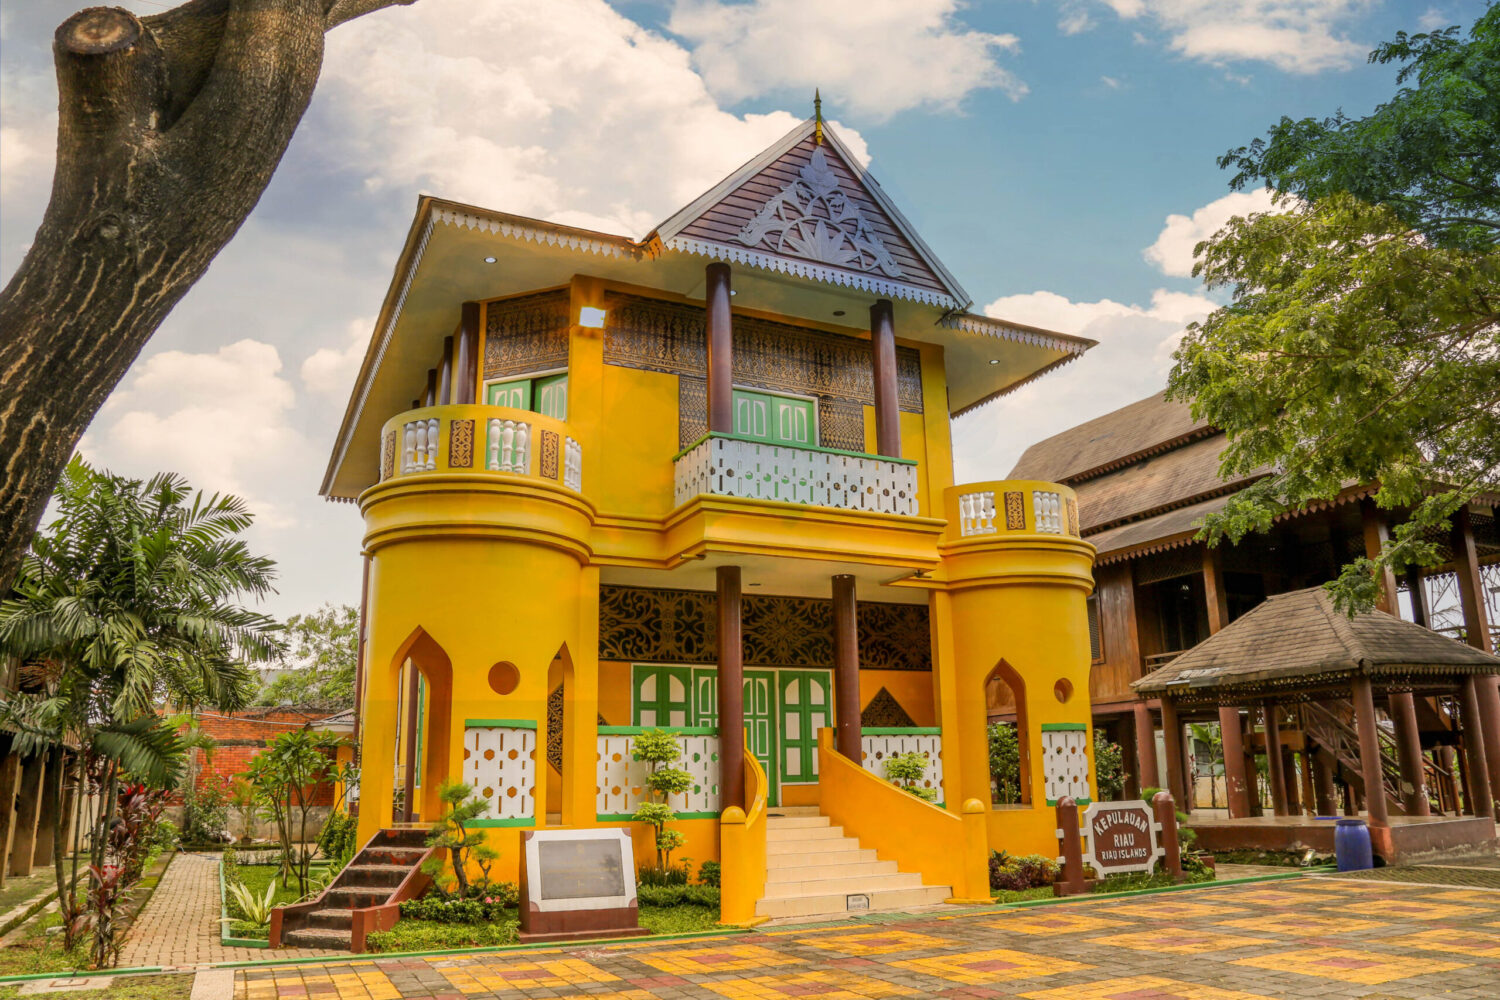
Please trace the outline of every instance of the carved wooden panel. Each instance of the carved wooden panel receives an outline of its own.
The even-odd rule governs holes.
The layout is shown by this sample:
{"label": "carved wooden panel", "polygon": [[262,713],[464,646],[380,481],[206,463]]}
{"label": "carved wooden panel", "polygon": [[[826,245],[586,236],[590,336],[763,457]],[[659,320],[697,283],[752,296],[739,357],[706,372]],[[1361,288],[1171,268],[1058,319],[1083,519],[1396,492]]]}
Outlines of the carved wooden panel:
{"label": "carved wooden panel", "polygon": [[1006,524],[1007,530],[1016,531],[1021,531],[1025,530],[1024,506],[1023,493],[1018,491],[1008,491],[1004,493]]}
{"label": "carved wooden panel", "polygon": [[455,419],[450,422],[449,468],[471,468],[473,463],[474,423],[473,419]]}
{"label": "carved wooden panel", "polygon": [[558,479],[560,466],[559,459],[560,437],[558,433],[542,428],[541,435],[539,466],[539,475],[545,478]]}
{"label": "carved wooden panel", "polygon": [[392,430],[384,434],[380,471],[381,481],[390,478],[394,473],[396,431]]}
{"label": "carved wooden panel", "polygon": [[861,726],[868,728],[903,728],[914,727],[915,723],[899,702],[885,687],[881,687],[861,711]]}
{"label": "carved wooden panel", "polygon": [[852,401],[826,397],[819,400],[819,434],[821,447],[860,452],[866,451],[866,441],[863,405]]}
{"label": "carved wooden panel", "polygon": [[568,362],[570,297],[568,291],[564,290],[521,297],[488,304],[486,308],[486,334],[484,346],[484,378],[489,379],[566,367]]}
{"label": "carved wooden panel", "polygon": [[[711,664],[716,662],[716,601],[712,592],[609,586],[600,589],[600,660]],[[748,595],[743,598],[742,616],[744,663],[755,666],[828,667],[832,665],[832,600]],[[927,607],[863,602],[858,605],[860,664],[863,669],[931,670]]]}
{"label": "carved wooden panel", "polygon": [[707,433],[707,413],[706,378],[682,375],[678,378],[679,432],[679,448],[685,448],[702,437]]}
{"label": "carved wooden panel", "polygon": [[1066,509],[1067,533],[1076,537],[1080,534],[1079,529],[1079,521],[1077,504],[1076,500],[1069,497],[1066,501]]}

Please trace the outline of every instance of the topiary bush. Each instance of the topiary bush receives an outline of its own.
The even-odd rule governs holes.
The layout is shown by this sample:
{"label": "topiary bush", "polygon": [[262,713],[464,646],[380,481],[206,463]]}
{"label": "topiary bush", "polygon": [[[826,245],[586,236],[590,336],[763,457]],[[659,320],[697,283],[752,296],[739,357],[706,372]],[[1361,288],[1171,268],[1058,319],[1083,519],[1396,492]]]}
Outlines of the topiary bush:
{"label": "topiary bush", "polygon": [[718,888],[721,884],[721,867],[718,861],[705,861],[700,868],[698,875],[698,880],[701,885]]}

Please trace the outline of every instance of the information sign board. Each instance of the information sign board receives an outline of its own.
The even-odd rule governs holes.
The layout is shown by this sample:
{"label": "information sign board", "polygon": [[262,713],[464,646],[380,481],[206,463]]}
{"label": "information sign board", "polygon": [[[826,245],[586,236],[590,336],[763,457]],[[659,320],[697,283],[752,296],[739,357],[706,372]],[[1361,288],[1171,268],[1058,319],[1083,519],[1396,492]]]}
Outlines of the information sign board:
{"label": "information sign board", "polygon": [[1143,800],[1121,802],[1100,802],[1089,804],[1083,815],[1083,831],[1087,842],[1083,855],[1084,862],[1092,866],[1100,876],[1126,873],[1149,872],[1157,859],[1164,853],[1158,842],[1159,825],[1155,821],[1151,807]]}

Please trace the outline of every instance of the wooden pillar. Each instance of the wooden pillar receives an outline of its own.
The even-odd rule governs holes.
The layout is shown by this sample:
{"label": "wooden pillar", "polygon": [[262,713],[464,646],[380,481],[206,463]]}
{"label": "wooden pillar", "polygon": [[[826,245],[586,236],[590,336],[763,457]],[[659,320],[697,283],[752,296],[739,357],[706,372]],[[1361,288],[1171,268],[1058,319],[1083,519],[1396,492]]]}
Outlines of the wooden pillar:
{"label": "wooden pillar", "polygon": [[1414,566],[1406,572],[1404,577],[1410,596],[1414,623],[1426,628],[1430,628],[1430,611],[1422,575]]}
{"label": "wooden pillar", "polygon": [[1262,798],[1257,758],[1254,743],[1255,717],[1258,709],[1252,704],[1247,709],[1242,721],[1242,745],[1244,749],[1246,796],[1248,804],[1248,816],[1263,816]]}
{"label": "wooden pillar", "polygon": [[1315,815],[1334,816],[1339,812],[1338,796],[1334,776],[1337,765],[1336,760],[1326,749],[1319,747],[1306,755],[1312,781]]}
{"label": "wooden pillar", "polygon": [[1500,785],[1500,689],[1496,689],[1500,679],[1493,675],[1471,675],[1476,693],[1477,708],[1481,722],[1485,758],[1492,798]]}
{"label": "wooden pillar", "polygon": [[1494,816],[1494,809],[1491,786],[1484,756],[1484,721],[1477,690],[1476,676],[1471,674],[1465,677],[1460,695],[1463,747],[1466,762],[1472,814],[1476,816]]}
{"label": "wooden pillar", "polygon": [[723,262],[713,262],[706,266],[706,306],[707,404],[708,428],[710,432],[730,433],[734,430],[732,390],[733,384],[731,293],[730,267]]}
{"label": "wooden pillar", "polygon": [[1286,795],[1288,814],[1292,816],[1300,816],[1302,812],[1302,804],[1301,783],[1306,778],[1299,778],[1296,762],[1296,754],[1289,748],[1283,748],[1281,755],[1283,763],[1283,771],[1286,781]]}
{"label": "wooden pillar", "polygon": [[[720,745],[721,809],[735,806],[746,808],[744,793],[744,772],[745,742],[743,696],[742,590],[741,569],[737,566],[719,566],[717,570],[717,624],[718,718]],[[727,289],[727,266],[724,282]]]}
{"label": "wooden pillar", "polygon": [[38,822],[40,817],[46,774],[47,757],[45,753],[37,753],[23,759],[15,802],[15,816],[7,871],[10,876],[28,876],[33,870]]}
{"label": "wooden pillar", "polygon": [[1174,704],[1164,696],[1161,700],[1163,743],[1163,750],[1166,756],[1167,772],[1167,789],[1184,812],[1190,812],[1191,794],[1184,771],[1183,729]]}
{"label": "wooden pillar", "polygon": [[417,736],[420,724],[419,709],[419,695],[420,673],[415,664],[408,661],[406,668],[409,674],[407,683],[405,730],[405,763],[403,783],[403,822],[413,823],[417,814],[415,806],[415,791]]}
{"label": "wooden pillar", "polygon": [[1457,765],[1457,755],[1453,746],[1443,745],[1435,748],[1434,752],[1435,762],[1442,776],[1440,779],[1443,783],[1442,793],[1449,804],[1450,810],[1456,815],[1461,813],[1459,779],[1454,776]]}
{"label": "wooden pillar", "polygon": [[5,751],[0,756],[0,887],[4,886],[15,826],[15,806],[21,778],[21,758],[14,748],[14,744],[8,737],[4,737]]}
{"label": "wooden pillar", "polygon": [[1365,788],[1366,808],[1370,825],[1388,826],[1388,818],[1372,685],[1368,676],[1358,675],[1353,680],[1351,693],[1356,715],[1361,767]]}
{"label": "wooden pillar", "polygon": [[1236,706],[1221,706],[1218,711],[1224,760],[1227,805],[1230,818],[1246,818],[1251,815],[1250,810],[1240,712]]}
{"label": "wooden pillar", "polygon": [[438,374],[436,369],[429,369],[427,373],[426,383],[422,403],[422,407],[429,407],[437,405],[437,392]]}
{"label": "wooden pillar", "polygon": [[448,405],[452,402],[453,386],[453,362],[454,338],[450,336],[444,338],[438,373],[437,401],[439,405]]}
{"label": "wooden pillar", "polygon": [[1286,775],[1283,768],[1277,707],[1274,701],[1267,700],[1263,703],[1264,733],[1266,745],[1267,770],[1272,804],[1273,815],[1280,817],[1290,815]]}
{"label": "wooden pillar", "polygon": [[1388,695],[1388,710],[1394,725],[1404,811],[1408,815],[1430,816],[1428,795],[1424,785],[1424,766],[1414,696],[1409,692],[1399,692]]}
{"label": "wooden pillar", "polygon": [[1136,752],[1136,757],[1139,770],[1139,784],[1142,789],[1149,787],[1161,788],[1161,780],[1156,751],[1155,731],[1149,708],[1145,702],[1138,700],[1133,705]]}
{"label": "wooden pillar", "polygon": [[[1386,519],[1371,498],[1361,500],[1361,519],[1365,552],[1366,557],[1372,560],[1377,559],[1384,545],[1389,540],[1389,531]],[[1384,566],[1379,576],[1380,592],[1376,604],[1379,609],[1393,615],[1398,615],[1397,587],[1394,575],[1389,566]]]}
{"label": "wooden pillar", "polygon": [[1487,617],[1471,519],[1468,509],[1463,507],[1455,516],[1451,539],[1451,545],[1465,627],[1465,640],[1472,646],[1486,652],[1495,652],[1490,639]]}
{"label": "wooden pillar", "polygon": [[48,751],[38,819],[33,861],[35,867],[44,868],[51,865],[53,859],[54,843],[52,828],[61,808],[61,787],[64,752],[62,746],[53,746]]}
{"label": "wooden pillar", "polygon": [[478,387],[478,348],[482,309],[478,302],[466,302],[462,304],[460,328],[453,365],[453,402],[458,405],[476,403]]}
{"label": "wooden pillar", "polygon": [[1215,634],[1229,623],[1227,596],[1224,586],[1222,567],[1222,549],[1205,546],[1202,553],[1202,572],[1207,606],[1209,634]]}
{"label": "wooden pillar", "polygon": [[837,726],[836,750],[850,761],[860,765],[862,759],[860,695],[859,688],[859,659],[855,578],[851,575],[842,574],[833,576],[834,680]]}
{"label": "wooden pillar", "polygon": [[876,452],[881,455],[900,458],[901,450],[897,388],[897,369],[894,336],[893,305],[889,299],[876,300],[870,308],[870,320],[876,438]]}
{"label": "wooden pillar", "polygon": [[353,730],[351,736],[355,765],[358,766],[361,755],[361,718],[363,710],[363,697],[365,677],[365,660],[371,556],[366,553],[362,558],[362,578],[356,651]]}

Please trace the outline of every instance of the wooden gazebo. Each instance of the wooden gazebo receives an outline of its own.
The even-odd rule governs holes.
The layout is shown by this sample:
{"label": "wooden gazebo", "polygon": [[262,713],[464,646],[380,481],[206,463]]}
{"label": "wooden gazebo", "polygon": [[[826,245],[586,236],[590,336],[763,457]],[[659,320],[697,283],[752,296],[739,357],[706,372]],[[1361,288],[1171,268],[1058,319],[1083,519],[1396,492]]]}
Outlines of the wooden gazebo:
{"label": "wooden gazebo", "polygon": [[[1274,817],[1251,816],[1245,749],[1238,720],[1241,707],[1264,714],[1267,747],[1280,748],[1283,715],[1314,712],[1343,720],[1364,781],[1361,793],[1377,851],[1385,857],[1447,847],[1494,842],[1494,803],[1486,761],[1487,741],[1500,743],[1500,717],[1478,688],[1500,673],[1500,658],[1377,610],[1349,617],[1338,611],[1324,588],[1316,587],[1273,596],[1199,644],[1131,686],[1141,694],[1161,699],[1169,786],[1180,802],[1185,796],[1182,720],[1194,715],[1233,719],[1222,728],[1229,821],[1194,819],[1205,847],[1332,845],[1332,822],[1303,819],[1280,752],[1265,754]],[[1420,733],[1404,694],[1452,699],[1458,710],[1469,817],[1430,816]],[[1301,798],[1311,813],[1331,811],[1333,773],[1305,754],[1311,794]],[[1377,701],[1388,709],[1400,782],[1389,781],[1382,759]]]}

